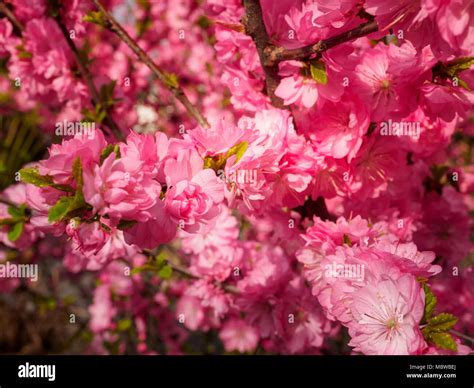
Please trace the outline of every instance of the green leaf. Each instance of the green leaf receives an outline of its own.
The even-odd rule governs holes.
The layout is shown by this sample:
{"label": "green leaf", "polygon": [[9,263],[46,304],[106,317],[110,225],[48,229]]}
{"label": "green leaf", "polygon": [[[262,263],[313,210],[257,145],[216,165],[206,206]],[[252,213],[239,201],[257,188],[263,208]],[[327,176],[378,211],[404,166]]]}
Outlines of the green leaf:
{"label": "green leaf", "polygon": [[248,148],[248,142],[244,141],[236,145],[230,149],[227,153],[226,159],[233,155],[236,155],[236,162],[238,162],[242,157],[245,153]]}
{"label": "green leaf", "polygon": [[8,212],[12,217],[14,219],[24,219],[26,207],[23,205],[19,207],[9,206],[8,208]]}
{"label": "green leaf", "polygon": [[100,157],[100,164],[102,165],[105,160],[106,159],[107,159],[114,150],[114,147],[116,147],[112,144],[108,144],[102,151]]}
{"label": "green leaf", "polygon": [[8,232],[8,239],[12,242],[14,242],[18,240],[21,236],[24,229],[24,222],[18,222],[11,227],[10,228]]}
{"label": "green leaf", "polygon": [[31,168],[25,168],[20,170],[20,177],[21,181],[28,184],[32,184],[38,187],[51,187],[61,191],[70,192],[75,192],[71,187],[65,185],[55,184],[52,177],[39,174],[38,168],[33,167]]}
{"label": "green leaf", "polygon": [[0,226],[7,226],[12,225],[18,222],[18,221],[11,218],[3,218],[5,219],[0,219]]}
{"label": "green leaf", "polygon": [[425,305],[423,321],[428,322],[431,317],[435,307],[437,303],[437,300],[435,296],[432,292],[429,286],[425,283],[424,282],[423,287],[425,294]]}
{"label": "green leaf", "polygon": [[102,165],[103,162],[115,151],[116,159],[120,158],[120,148],[118,145],[112,144],[108,144],[102,151],[100,157],[100,164]]}
{"label": "green leaf", "polygon": [[51,222],[60,222],[66,217],[70,210],[72,204],[75,198],[71,196],[62,196],[57,202],[54,206],[50,208],[48,215],[48,220],[51,224]]}
{"label": "green leaf", "polygon": [[471,89],[467,83],[465,81],[458,77],[455,77],[456,81],[457,79],[457,84],[463,88],[468,91],[471,91]]}
{"label": "green leaf", "polygon": [[448,73],[450,76],[454,76],[458,74],[460,72],[470,69],[471,66],[474,65],[474,57],[462,57],[455,59],[446,63],[447,69],[448,69]]}
{"label": "green leaf", "polygon": [[454,315],[447,313],[442,313],[432,318],[428,321],[428,325],[426,328],[429,332],[434,333],[440,333],[445,332],[449,330],[457,323],[458,319]]}
{"label": "green leaf", "polygon": [[72,174],[77,186],[76,191],[69,209],[69,212],[82,208],[86,205],[83,194],[83,172],[81,160],[79,157],[73,162]]}
{"label": "green leaf", "polygon": [[83,186],[83,182],[82,165],[81,160],[78,156],[73,163],[72,170],[72,174],[75,181],[79,190],[80,187],[81,191]]}
{"label": "green leaf", "polygon": [[117,322],[117,330],[122,332],[125,331],[129,330],[132,326],[132,321],[129,319],[123,319]]}
{"label": "green leaf", "polygon": [[27,51],[23,45],[18,45],[16,47],[18,54],[18,58],[23,59],[31,59],[33,56],[31,52]]}
{"label": "green leaf", "polygon": [[156,264],[160,267],[166,264],[167,257],[166,253],[162,251],[155,257]]}
{"label": "green leaf", "polygon": [[54,184],[52,177],[40,175],[37,168],[31,167],[33,168],[25,168],[20,170],[20,179],[25,183],[32,184],[38,187],[48,187]]}
{"label": "green leaf", "polygon": [[310,72],[311,76],[314,80],[320,84],[326,85],[328,81],[328,78],[325,66],[323,62],[318,61],[314,61],[310,63]]}
{"label": "green leaf", "polygon": [[83,17],[83,21],[88,22],[99,25],[103,27],[107,27],[108,26],[108,22],[104,14],[100,11],[90,11]]}
{"label": "green leaf", "polygon": [[159,270],[158,275],[163,279],[167,279],[171,278],[173,270],[172,269],[169,265],[165,265]]}
{"label": "green leaf", "polygon": [[165,85],[173,89],[175,89],[179,88],[179,80],[177,75],[173,73],[167,73],[165,71],[164,75],[164,78],[163,83],[164,81]]}
{"label": "green leaf", "polygon": [[114,91],[116,85],[116,81],[112,79],[112,81],[106,84],[102,85],[99,92],[99,96],[101,103],[102,103],[107,107],[113,105],[114,101],[113,97]]}
{"label": "green leaf", "polygon": [[429,336],[428,340],[438,347],[442,349],[444,349],[453,351],[457,351],[457,345],[452,336],[448,333],[433,333]]}

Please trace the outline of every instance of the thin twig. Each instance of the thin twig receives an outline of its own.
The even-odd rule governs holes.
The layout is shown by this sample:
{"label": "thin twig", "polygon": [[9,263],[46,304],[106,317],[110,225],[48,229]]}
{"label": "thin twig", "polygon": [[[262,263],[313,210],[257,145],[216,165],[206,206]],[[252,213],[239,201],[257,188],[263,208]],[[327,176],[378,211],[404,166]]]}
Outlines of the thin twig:
{"label": "thin twig", "polygon": [[[197,280],[201,279],[201,277],[192,273],[189,270],[177,265],[172,263],[168,261],[167,263],[175,272],[179,273],[184,276],[191,279]],[[220,282],[216,281],[215,280],[215,285],[230,293],[238,294],[240,291],[237,287]]]}
{"label": "thin twig", "polygon": [[472,343],[474,343],[474,338],[468,336],[460,332],[455,330],[451,330],[451,333],[458,337],[462,338],[463,339]]}
{"label": "thin twig", "polygon": [[23,24],[19,21],[13,13],[6,5],[2,0],[0,0],[0,13],[3,13],[10,21],[19,31],[22,31],[24,28]]}
{"label": "thin twig", "polygon": [[315,56],[319,56],[325,51],[340,44],[365,36],[378,30],[377,21],[373,20],[362,24],[353,29],[332,37],[320,41],[314,44],[295,49],[287,49],[270,45],[265,48],[264,62],[266,66],[272,66],[286,60],[305,60]]}
{"label": "thin twig", "polygon": [[270,99],[273,106],[281,109],[285,109],[283,100],[275,95],[275,91],[280,82],[278,62],[270,63],[266,60],[267,54],[266,49],[270,44],[270,40],[264,24],[262,10],[259,0],[244,0],[245,16],[244,14],[243,23],[247,34],[251,36],[256,46],[263,69],[265,73],[266,87],[267,95]]}
{"label": "thin twig", "polygon": [[[167,259],[166,262],[167,265],[172,268],[173,271],[180,274],[189,279],[196,280],[204,279],[202,277],[193,273],[186,268],[174,263]],[[230,293],[237,294],[241,293],[237,287],[223,283],[224,282],[215,281],[214,284],[218,287]],[[151,250],[146,249],[142,251],[146,255],[151,258],[155,257],[157,253],[157,249]],[[171,251],[172,254],[178,255],[178,251],[169,244],[166,248]]]}
{"label": "thin twig", "polygon": [[176,81],[170,80],[170,76],[160,69],[148,55],[115,19],[106,9],[99,0],[93,0],[95,4],[105,18],[108,24],[108,28],[118,36],[137,56],[152,72],[162,83],[184,106],[188,112],[198,123],[202,128],[209,128],[209,124],[205,118],[201,113],[190,101],[184,92]]}
{"label": "thin twig", "polygon": [[[71,38],[67,29],[63,22],[57,16],[56,21],[65,39],[75,58],[80,73],[82,77],[86,83],[92,98],[92,102],[94,106],[98,105],[100,102],[100,98],[99,93],[94,83],[92,74],[91,74],[87,65],[83,59],[75,44]],[[111,116],[109,111],[104,120],[105,124],[107,125],[118,140],[124,140],[124,134],[116,123]]]}
{"label": "thin twig", "polygon": [[0,203],[2,203],[3,204],[11,207],[15,207],[15,208],[19,205],[17,205],[10,201],[2,198],[0,198]]}

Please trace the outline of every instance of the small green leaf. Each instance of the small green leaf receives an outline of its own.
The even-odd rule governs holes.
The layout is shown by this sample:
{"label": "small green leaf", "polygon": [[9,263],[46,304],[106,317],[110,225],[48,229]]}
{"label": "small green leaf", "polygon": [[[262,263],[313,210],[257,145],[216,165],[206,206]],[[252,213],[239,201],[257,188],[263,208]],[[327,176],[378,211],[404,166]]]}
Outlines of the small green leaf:
{"label": "small green leaf", "polygon": [[326,70],[324,63],[323,63],[319,61],[314,61],[310,63],[310,72],[311,76],[314,80],[320,84],[326,85],[328,81],[328,78]]}
{"label": "small green leaf", "polygon": [[179,80],[177,75],[173,73],[166,73],[165,71],[164,76],[164,81],[165,85],[173,89],[175,89],[179,88]]}
{"label": "small green leaf", "polygon": [[172,274],[172,269],[169,265],[165,265],[159,270],[158,275],[163,279],[167,279],[171,278]]}
{"label": "small green leaf", "polygon": [[18,54],[18,58],[21,59],[31,59],[33,56],[31,52],[27,51],[23,45],[16,46],[16,47]]}
{"label": "small green leaf", "polygon": [[18,207],[9,206],[8,208],[8,212],[12,217],[14,219],[23,219],[25,214],[25,210],[26,208],[23,204],[22,206],[17,208]]}
{"label": "small green leaf", "polygon": [[0,226],[7,226],[12,225],[18,222],[18,221],[11,218],[3,218],[5,219],[0,219]]}
{"label": "small green leaf", "polygon": [[433,333],[429,336],[428,340],[438,347],[442,349],[450,350],[453,351],[457,351],[457,345],[452,336],[448,333]]}
{"label": "small green leaf", "polygon": [[112,144],[108,144],[102,151],[100,157],[100,164],[101,164],[115,151],[116,159],[120,158],[120,148],[118,145]]}
{"label": "small green leaf", "polygon": [[245,153],[248,148],[248,142],[244,141],[240,143],[231,148],[227,153],[226,159],[233,155],[236,155],[236,162],[238,162],[242,157]]}
{"label": "small green leaf", "polygon": [[63,220],[67,215],[70,210],[72,204],[74,200],[74,197],[68,196],[62,196],[57,202],[54,206],[50,208],[48,215],[48,220],[51,224],[51,222],[58,222]]}
{"label": "small green leaf", "polygon": [[447,313],[442,313],[434,317],[429,320],[427,328],[429,332],[434,333],[440,333],[445,332],[449,330],[457,323],[458,319],[454,315]]}
{"label": "small green leaf", "polygon": [[106,18],[102,12],[100,11],[90,11],[83,17],[83,21],[88,22],[99,25],[103,27],[107,27],[108,26],[108,22]]}
{"label": "small green leaf", "polygon": [[122,332],[125,331],[129,330],[132,326],[132,321],[129,319],[123,319],[117,322],[117,330]]}
{"label": "small green leaf", "polygon": [[83,179],[82,174],[82,165],[81,160],[78,156],[73,163],[72,169],[72,173],[73,177],[76,182],[78,186],[82,186]]}
{"label": "small green leaf", "polygon": [[39,187],[46,187],[51,186],[54,182],[50,176],[46,176],[40,175],[37,168],[31,167],[33,168],[25,168],[20,170],[20,179],[25,183],[32,184]]}
{"label": "small green leaf", "polygon": [[474,57],[462,57],[455,59],[446,63],[446,66],[448,70],[448,74],[451,76],[455,76],[456,75],[460,72],[470,69],[471,66],[474,65]]}
{"label": "small green leaf", "polygon": [[75,192],[71,187],[65,185],[55,184],[52,177],[39,174],[38,168],[31,167],[33,168],[25,168],[20,170],[20,177],[21,181],[28,184],[32,184],[38,187],[51,187],[61,191],[70,192]]}
{"label": "small green leaf", "polygon": [[166,264],[167,257],[166,253],[162,251],[155,257],[156,264],[160,267]]}
{"label": "small green leaf", "polygon": [[24,229],[24,222],[17,222],[17,223],[10,227],[9,231],[8,232],[8,238],[11,242],[15,242],[16,241],[20,238]]}
{"label": "small green leaf", "polygon": [[425,294],[425,305],[423,321],[426,322],[431,318],[432,314],[437,303],[437,300],[435,296],[432,292],[429,286],[425,283],[424,282],[423,287]]}
{"label": "small green leaf", "polygon": [[106,107],[112,106],[114,102],[113,96],[115,87],[116,86],[116,82],[117,81],[113,80],[112,81],[108,83],[101,86],[99,93],[100,102]]}

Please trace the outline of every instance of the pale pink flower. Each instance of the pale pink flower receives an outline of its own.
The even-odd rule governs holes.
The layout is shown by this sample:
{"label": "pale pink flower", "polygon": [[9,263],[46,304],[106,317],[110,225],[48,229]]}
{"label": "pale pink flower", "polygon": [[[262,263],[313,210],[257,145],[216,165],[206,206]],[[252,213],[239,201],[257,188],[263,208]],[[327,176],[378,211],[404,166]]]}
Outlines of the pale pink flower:
{"label": "pale pink flower", "polygon": [[225,349],[229,352],[236,351],[242,353],[254,351],[257,346],[259,341],[258,331],[252,326],[240,319],[234,319],[234,318],[225,322],[219,333],[219,338],[223,341]]}
{"label": "pale pink flower", "polygon": [[112,321],[117,313],[117,308],[113,304],[111,298],[111,293],[109,287],[106,285],[101,285],[94,290],[94,297],[93,304],[89,306],[89,313],[91,314],[91,318],[89,325],[92,331],[96,333],[109,329],[113,323]]}
{"label": "pale pink flower", "polygon": [[343,86],[336,75],[329,66],[327,69],[327,75],[328,79],[327,83],[320,83],[308,75],[302,74],[302,71],[306,69],[306,65],[301,62],[293,61],[285,61],[280,64],[280,74],[282,78],[279,85],[275,91],[275,95],[283,99],[285,105],[289,105],[294,104],[300,107],[309,109],[317,103],[322,105],[325,100],[334,101],[338,101],[343,93]]}
{"label": "pale pink flower", "polygon": [[424,293],[417,281],[412,276],[404,275],[397,280],[389,279],[381,280],[373,284],[368,285],[354,292],[353,297],[354,301],[350,308],[354,319],[353,323],[349,327],[349,332],[352,338],[349,345],[354,347],[354,351],[359,351],[365,354],[386,355],[399,355],[416,354],[426,346],[422,335],[419,326],[424,310]]}

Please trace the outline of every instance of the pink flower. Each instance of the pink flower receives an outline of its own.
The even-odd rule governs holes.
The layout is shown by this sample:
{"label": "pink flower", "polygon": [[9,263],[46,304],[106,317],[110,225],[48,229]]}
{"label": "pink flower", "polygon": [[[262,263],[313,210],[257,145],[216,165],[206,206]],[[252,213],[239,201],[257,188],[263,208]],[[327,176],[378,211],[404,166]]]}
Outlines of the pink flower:
{"label": "pink flower", "polygon": [[230,319],[223,325],[219,333],[219,338],[223,341],[225,349],[227,352],[237,351],[241,353],[252,352],[257,347],[259,340],[258,331],[252,326],[248,325],[245,321],[238,319]]}
{"label": "pink flower", "polygon": [[178,322],[182,322],[185,326],[191,330],[198,330],[204,321],[204,311],[198,298],[191,296],[183,296],[178,302],[176,309],[176,318]]}
{"label": "pink flower", "polygon": [[216,125],[206,129],[199,127],[187,132],[187,133],[195,144],[197,149],[202,157],[226,154],[234,146],[238,145],[246,139],[247,135],[243,128],[234,125],[223,118],[216,123]]}
{"label": "pink flower", "polygon": [[423,101],[422,103],[428,115],[435,119],[439,117],[441,119],[448,122],[453,120],[457,115],[462,116],[468,111],[472,104],[459,86],[455,87],[450,85],[424,84],[421,90],[423,94]]}
{"label": "pink flower", "polygon": [[113,319],[117,313],[117,310],[112,303],[110,291],[108,285],[103,285],[98,287],[94,291],[94,299],[93,304],[89,308],[89,312],[91,315],[91,319],[89,325],[92,331],[96,333],[109,329],[111,327]]}
{"label": "pink flower", "polygon": [[355,97],[349,96],[343,98],[340,102],[336,103],[331,102],[324,105],[315,118],[314,123],[308,135],[316,144],[318,152],[339,159],[347,156],[348,162],[356,155],[362,144],[363,136],[366,132],[369,126],[370,122],[369,116],[365,106]]}
{"label": "pink flower", "polygon": [[125,230],[125,238],[127,243],[136,245],[144,249],[152,249],[162,244],[169,242],[176,236],[177,230],[177,224],[171,217],[165,208],[164,203],[160,200],[151,208],[149,210],[151,217],[147,222],[139,222]]}
{"label": "pink flower", "polygon": [[94,210],[101,215],[107,215],[115,219],[120,219],[142,221],[146,221],[152,217],[151,210],[156,204],[159,199],[161,191],[161,185],[145,172],[126,171],[127,159],[125,158],[116,159],[116,155],[113,153],[104,160],[101,166],[95,165],[93,169],[88,169],[84,171],[84,196],[87,202],[93,206]]}
{"label": "pink flower", "polygon": [[299,277],[294,277],[288,285],[282,294],[279,296],[275,311],[277,318],[277,326],[278,332],[284,343],[282,351],[294,354],[313,353],[319,349],[323,344],[324,338],[332,327],[324,316],[321,307],[311,294],[309,289],[306,285],[303,278]]}
{"label": "pink flower", "polygon": [[412,276],[404,275],[397,280],[389,279],[381,280],[355,291],[353,295],[354,301],[350,308],[354,319],[353,323],[349,327],[349,332],[352,338],[349,345],[354,347],[354,351],[359,351],[365,354],[388,355],[399,355],[416,354],[426,345],[420,330],[418,326],[423,315],[424,307],[424,293],[420,286]]}
{"label": "pink flower", "polygon": [[176,160],[172,159],[167,161],[164,168],[168,188],[166,194],[164,202],[167,211],[172,219],[183,229],[189,232],[198,232],[202,231],[207,227],[211,227],[213,222],[219,213],[219,204],[224,200],[224,191],[223,184],[217,177],[214,171],[210,169],[202,169],[202,161],[194,151],[180,153]]}
{"label": "pink flower", "polygon": [[428,13],[436,20],[437,26],[444,40],[452,47],[458,50],[464,55],[473,55],[473,43],[472,28],[474,17],[474,7],[471,1],[467,0],[456,0],[452,1],[444,0],[425,0],[424,3]]}
{"label": "pink flower", "polygon": [[343,86],[336,77],[336,75],[328,65],[327,72],[328,81],[324,83],[319,82],[302,72],[307,72],[306,66],[302,62],[292,61],[285,61],[280,64],[280,73],[282,79],[274,94],[283,99],[285,105],[289,105],[294,104],[308,109],[314,106],[318,102],[321,106],[325,100],[338,101],[343,93]]}
{"label": "pink flower", "polygon": [[9,47],[11,49],[10,45],[16,41],[12,34],[13,32],[13,27],[10,22],[6,19],[0,19],[0,56],[4,56],[9,53],[8,52]]}
{"label": "pink flower", "polygon": [[[119,230],[111,224],[109,220],[101,218],[100,222],[82,223],[78,224],[79,221],[72,219],[66,228],[66,233],[72,239],[71,248],[74,256],[84,256],[85,260],[80,261],[84,263],[84,267],[89,270],[97,270],[103,267],[107,263],[112,260],[133,255],[137,252],[137,248],[125,242],[123,231]],[[72,256],[70,259],[75,260]]]}
{"label": "pink flower", "polygon": [[[0,226],[0,242],[9,247],[19,249],[23,249],[32,245],[35,241],[44,236],[43,231],[36,227],[37,218],[35,214],[30,217],[25,214],[21,223],[23,225],[21,232],[14,241],[11,240],[8,233],[14,225],[4,225]],[[7,189],[0,193],[0,200],[3,199],[17,206],[10,206],[0,201],[0,220],[14,220],[15,218],[12,210],[17,213],[20,211],[19,207],[27,205],[27,185],[20,183],[21,184],[11,185]]]}
{"label": "pink flower", "polygon": [[72,140],[65,140],[60,144],[53,144],[49,150],[49,158],[39,163],[39,174],[52,176],[56,184],[69,184],[72,180],[72,168],[73,164],[77,158],[81,158],[81,163],[84,169],[91,165],[91,167],[99,162],[101,152],[107,145],[102,131],[93,131],[91,136],[88,134],[77,134]]}
{"label": "pink flower", "polygon": [[416,108],[416,95],[413,91],[425,80],[429,79],[430,75],[428,71],[436,62],[429,46],[424,47],[422,52],[418,53],[411,43],[407,42],[400,46],[379,44],[374,48],[365,52],[361,62],[355,69],[356,84],[361,97],[369,106],[372,110],[372,120],[376,121],[385,119],[391,113],[405,115]]}
{"label": "pink flower", "polygon": [[185,253],[192,254],[190,268],[192,272],[204,276],[209,276],[220,281],[224,281],[239,262],[243,252],[237,247],[237,243],[239,232],[237,219],[231,215],[230,211],[227,207],[222,207],[222,211],[216,220],[214,227],[205,234],[195,234],[182,231],[180,235],[182,242],[182,248]]}

